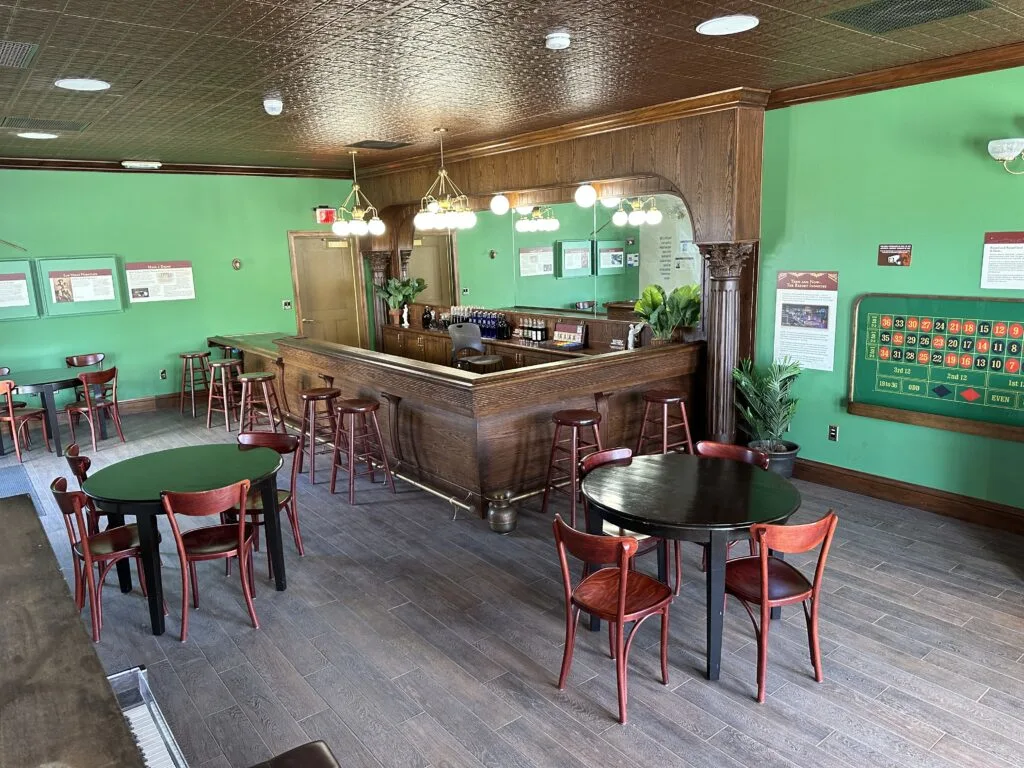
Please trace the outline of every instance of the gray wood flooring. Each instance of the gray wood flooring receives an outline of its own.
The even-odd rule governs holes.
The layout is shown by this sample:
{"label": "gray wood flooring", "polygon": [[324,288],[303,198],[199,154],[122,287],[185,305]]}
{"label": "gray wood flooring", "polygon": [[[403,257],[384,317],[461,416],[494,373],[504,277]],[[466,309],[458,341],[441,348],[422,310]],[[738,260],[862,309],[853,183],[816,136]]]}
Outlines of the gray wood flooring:
{"label": "gray wood flooring", "polygon": [[[812,679],[802,615],[793,608],[771,627],[768,702],[755,703],[755,647],[748,619],[737,604],[728,606],[721,681],[710,683],[700,675],[704,648],[703,581],[695,545],[685,546],[684,587],[672,610],[670,685],[658,683],[657,627],[644,627],[630,658],[630,725],[616,724],[614,663],[605,655],[606,634],[581,632],[573,671],[564,693],[555,687],[563,640],[563,605],[549,519],[528,505],[513,536],[497,536],[475,517],[452,520],[449,505],[400,483],[397,496],[360,480],[356,507],[301,479],[298,498],[307,554],[301,559],[287,541],[289,590],[274,592],[260,556],[256,603],[262,630],[249,627],[238,582],[214,563],[200,566],[201,605],[192,615],[190,640],[179,643],[180,577],[169,534],[164,536],[164,580],[171,612],[166,636],[152,637],[140,593],[120,594],[112,577],[104,591],[105,626],[97,652],[109,673],[141,663],[149,667],[152,686],[192,767],[245,767],[312,738],[326,739],[345,766],[497,766],[815,766],[926,766],[935,768],[1024,766],[1024,539],[808,483],[798,483],[805,502],[798,519],[812,519],[832,506],[841,518],[826,576],[821,628],[826,681]],[[97,468],[138,453],[200,442],[233,440],[233,436],[167,412],[126,417],[127,446],[108,439],[93,457]],[[69,563],[68,542],[46,487],[67,465],[39,449],[39,439],[24,464],[44,505],[44,521],[61,563]]]}

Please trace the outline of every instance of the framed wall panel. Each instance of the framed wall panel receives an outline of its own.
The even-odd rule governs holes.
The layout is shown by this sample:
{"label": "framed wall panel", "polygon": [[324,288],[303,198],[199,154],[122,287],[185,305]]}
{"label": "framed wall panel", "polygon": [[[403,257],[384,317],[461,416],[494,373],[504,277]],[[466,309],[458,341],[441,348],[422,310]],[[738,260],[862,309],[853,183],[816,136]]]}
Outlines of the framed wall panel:
{"label": "framed wall panel", "polygon": [[38,317],[40,310],[39,300],[31,260],[0,260],[0,320],[26,319]]}
{"label": "framed wall panel", "polygon": [[123,311],[123,281],[118,257],[110,255],[39,259],[36,263],[41,304],[48,316],[91,314]]}

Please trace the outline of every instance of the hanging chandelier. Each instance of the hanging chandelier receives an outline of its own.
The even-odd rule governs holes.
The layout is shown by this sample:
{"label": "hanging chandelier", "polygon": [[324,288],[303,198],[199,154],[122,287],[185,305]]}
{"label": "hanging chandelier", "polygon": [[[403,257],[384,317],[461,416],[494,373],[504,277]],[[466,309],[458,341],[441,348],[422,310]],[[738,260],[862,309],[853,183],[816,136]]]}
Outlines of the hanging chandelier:
{"label": "hanging chandelier", "polygon": [[639,197],[633,200],[626,199],[619,201],[617,210],[612,217],[612,222],[615,226],[622,227],[628,225],[637,227],[643,225],[658,225],[663,219],[663,213],[657,209],[654,195],[649,197]]}
{"label": "hanging chandelier", "polygon": [[450,178],[444,165],[443,140],[444,128],[439,128],[434,131],[439,134],[440,148],[440,167],[436,178],[421,200],[421,209],[415,216],[413,222],[415,228],[423,230],[447,230],[472,228],[476,223],[477,217],[470,207],[469,199]]}
{"label": "hanging chandelier", "polygon": [[559,229],[560,223],[555,216],[552,208],[536,206],[524,214],[522,208],[515,209],[523,216],[515,222],[515,230],[520,233],[539,232],[552,232]]}
{"label": "hanging chandelier", "polygon": [[[353,181],[351,190],[343,203],[337,210],[337,217],[332,224],[332,232],[339,237],[358,236],[369,234],[376,236],[382,235],[385,231],[385,224],[379,217],[377,210],[362,192],[357,180],[355,156],[357,152],[353,150],[349,152],[352,157]],[[365,216],[370,216],[368,222]]]}

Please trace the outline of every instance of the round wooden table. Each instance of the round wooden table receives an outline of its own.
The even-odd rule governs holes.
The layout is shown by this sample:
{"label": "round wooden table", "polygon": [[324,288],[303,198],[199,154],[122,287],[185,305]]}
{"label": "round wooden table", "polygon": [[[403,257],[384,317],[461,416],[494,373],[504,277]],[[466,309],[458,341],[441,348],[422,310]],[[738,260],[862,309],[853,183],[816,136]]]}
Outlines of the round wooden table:
{"label": "round wooden table", "polygon": [[[123,525],[125,515],[135,516],[137,522],[153,632],[157,636],[165,632],[161,573],[158,547],[157,516],[164,513],[160,497],[163,491],[191,492],[215,489],[248,479],[262,494],[267,546],[270,554],[277,590],[286,590],[286,581],[277,496],[276,474],[282,463],[282,456],[270,448],[243,448],[230,443],[177,448],[138,456],[106,467],[91,475],[81,488],[108,517],[110,526]],[[129,560],[124,560],[117,565],[121,590],[126,592],[132,589]]]}
{"label": "round wooden table", "polygon": [[[582,491],[588,502],[587,531],[601,534],[603,518],[625,529],[662,538],[700,542],[708,547],[708,565],[706,575],[707,603],[707,677],[713,681],[719,678],[724,610],[724,576],[728,542],[747,537],[750,527],[757,523],[783,523],[800,507],[802,497],[792,483],[777,474],[735,461],[699,457],[686,454],[670,454],[634,457],[630,466],[596,468],[583,480]],[[665,580],[666,554],[662,545],[659,560],[659,577]]]}

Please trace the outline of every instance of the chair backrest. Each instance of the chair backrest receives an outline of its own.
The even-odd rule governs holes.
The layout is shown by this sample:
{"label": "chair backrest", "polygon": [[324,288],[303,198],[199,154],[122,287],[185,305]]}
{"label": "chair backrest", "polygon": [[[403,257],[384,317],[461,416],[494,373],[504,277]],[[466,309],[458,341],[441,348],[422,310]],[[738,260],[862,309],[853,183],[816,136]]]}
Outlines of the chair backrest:
{"label": "chair backrest", "polygon": [[88,506],[88,499],[82,491],[68,491],[66,478],[58,477],[52,481],[50,488],[52,494],[62,515],[71,546],[74,547],[82,542],[86,542],[86,546],[81,546],[82,555],[87,564],[92,563],[88,545],[88,530],[85,519],[85,510]]}
{"label": "chair backrest", "polygon": [[292,455],[292,466],[290,476],[291,483],[290,488],[295,491],[298,466],[298,452],[299,438],[293,435],[274,432],[240,432],[237,437],[237,442],[242,450],[260,447],[270,448],[282,455]]}
{"label": "chair backrest", "polygon": [[732,460],[759,467],[763,469],[768,469],[770,458],[768,454],[742,446],[710,441],[699,441],[695,447],[697,455],[712,458]]}
{"label": "chair backrest", "polygon": [[161,495],[161,500],[173,533],[180,558],[184,563],[185,553],[180,528],[177,521],[177,515],[196,517],[218,515],[235,509],[240,510],[238,516],[238,538],[240,547],[244,539],[247,516],[244,512],[250,484],[249,480],[242,481],[220,488],[197,492],[176,492],[164,491]]}
{"label": "chair backrest", "polygon": [[624,614],[630,559],[635,555],[638,548],[638,540],[632,536],[620,537],[588,534],[577,530],[563,521],[560,515],[556,515],[553,524],[554,536],[559,558],[567,604],[569,604],[574,589],[567,554],[571,554],[585,563],[617,563],[620,571],[618,603],[618,615]]}
{"label": "chair backrest", "polygon": [[838,519],[834,511],[830,510],[825,516],[815,522],[795,525],[756,524],[751,527],[750,536],[760,547],[762,604],[768,601],[768,570],[769,550],[785,554],[801,554],[821,545],[812,583],[813,597],[817,598],[825,565]]}
{"label": "chair backrest", "polygon": [[80,447],[78,443],[73,443],[63,451],[69,467],[81,486],[87,480],[87,476],[88,471],[91,467],[91,460],[89,457],[80,455]]}
{"label": "chair backrest", "polygon": [[14,409],[12,393],[16,383],[12,380],[0,380],[0,405],[4,406],[3,410],[0,414],[0,416],[9,419],[13,424],[14,418]]}
{"label": "chair backrest", "polygon": [[65,360],[68,367],[86,367],[99,364],[101,368],[105,357],[105,353],[91,353],[87,354],[66,356]]}
{"label": "chair backrest", "polygon": [[[77,377],[83,384],[83,391],[87,407],[92,407],[96,394],[102,393],[105,386],[110,385],[112,402],[117,403],[117,366],[104,370],[80,373]],[[98,386],[98,390],[93,389]]]}
{"label": "chair backrest", "polygon": [[581,479],[594,469],[601,466],[629,466],[632,462],[633,453],[631,449],[626,447],[618,447],[598,451],[588,454],[580,460],[579,465]]}
{"label": "chair backrest", "polygon": [[448,331],[452,344],[452,351],[451,360],[454,365],[460,352],[468,349],[473,350],[482,354],[486,352],[482,339],[480,328],[476,323],[458,323],[449,325]]}

